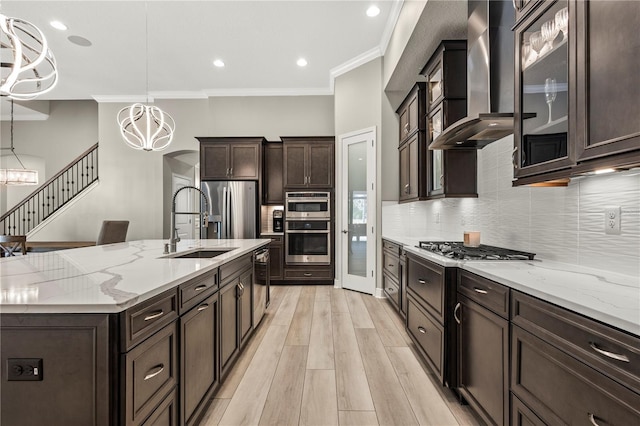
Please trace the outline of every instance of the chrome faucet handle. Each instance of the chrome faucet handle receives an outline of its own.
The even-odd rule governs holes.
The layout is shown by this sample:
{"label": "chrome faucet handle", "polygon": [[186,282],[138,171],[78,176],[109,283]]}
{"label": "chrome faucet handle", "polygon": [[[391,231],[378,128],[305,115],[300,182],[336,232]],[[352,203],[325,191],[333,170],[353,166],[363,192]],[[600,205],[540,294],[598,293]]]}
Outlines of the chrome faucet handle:
{"label": "chrome faucet handle", "polygon": [[180,241],[181,241],[181,240],[178,233],[178,229],[176,228],[174,228],[174,233],[175,237],[174,240],[176,243]]}
{"label": "chrome faucet handle", "polygon": [[202,227],[207,228],[208,226],[209,221],[208,220],[209,216],[207,211],[205,211],[202,216],[203,216],[203,220]]}

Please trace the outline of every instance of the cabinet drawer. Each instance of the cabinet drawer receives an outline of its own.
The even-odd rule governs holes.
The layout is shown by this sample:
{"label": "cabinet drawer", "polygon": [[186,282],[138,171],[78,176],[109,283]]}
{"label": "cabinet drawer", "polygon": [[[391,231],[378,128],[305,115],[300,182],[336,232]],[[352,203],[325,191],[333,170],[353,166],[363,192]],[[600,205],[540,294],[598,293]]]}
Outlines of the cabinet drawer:
{"label": "cabinet drawer", "polygon": [[178,419],[177,394],[176,390],[173,390],[165,399],[154,411],[152,415],[143,423],[143,426],[176,426],[179,424]]}
{"label": "cabinet drawer", "polygon": [[223,265],[219,269],[219,274],[220,276],[219,281],[221,286],[225,284],[230,279],[242,271],[248,268],[253,268],[253,259],[251,254],[249,254]]}
{"label": "cabinet drawer", "polygon": [[466,271],[462,271],[459,276],[458,285],[458,291],[479,304],[508,319],[509,307],[509,288],[497,283]]}
{"label": "cabinet drawer", "polygon": [[391,242],[387,240],[383,240],[383,250],[388,251],[391,253],[396,253],[394,254],[399,255],[400,253],[401,246],[395,243]]}
{"label": "cabinet drawer", "polygon": [[554,305],[515,291],[512,294],[512,322],[527,330],[593,367],[637,392],[640,393],[640,339]]}
{"label": "cabinet drawer", "polygon": [[417,260],[413,257],[408,257],[407,264],[408,275],[407,284],[408,289],[412,290],[414,294],[420,298],[425,308],[431,312],[437,319],[440,323],[444,323],[444,282],[445,272],[443,267],[427,261]]}
{"label": "cabinet drawer", "polygon": [[400,306],[400,295],[399,284],[391,277],[384,271],[382,276],[383,282],[383,288],[385,293],[390,301],[395,305],[397,310]]}
{"label": "cabinet drawer", "polygon": [[124,402],[125,408],[125,425],[139,424],[150,415],[154,409],[177,384],[177,348],[178,342],[175,322],[158,332],[128,353],[123,355],[125,395],[128,395]]}
{"label": "cabinet drawer", "polygon": [[517,326],[512,326],[512,392],[536,413],[545,424],[564,424],[635,425],[640,424],[640,395],[606,377],[595,370],[552,346]]}
{"label": "cabinet drawer", "polygon": [[397,281],[399,280],[399,263],[400,261],[398,253],[391,253],[387,251],[383,251],[382,256],[383,270],[391,276]]}
{"label": "cabinet drawer", "polygon": [[184,284],[180,285],[179,289],[180,309],[180,313],[184,313],[197,304],[218,287],[217,278],[217,272],[213,272],[191,280]]}
{"label": "cabinet drawer", "polygon": [[124,352],[137,344],[177,318],[178,312],[177,293],[174,288],[137,305],[129,309],[122,314],[125,317],[123,323],[126,331],[122,334],[124,340],[122,343]]}
{"label": "cabinet drawer", "polygon": [[516,426],[545,426],[545,423],[541,420],[521,401],[513,394],[511,394],[511,425]]}
{"label": "cabinet drawer", "polygon": [[425,358],[438,377],[442,382],[443,372],[443,361],[444,353],[443,349],[444,337],[444,331],[442,326],[427,313],[421,309],[413,298],[409,297],[408,301],[407,316],[407,330],[417,345]]}
{"label": "cabinet drawer", "polygon": [[324,269],[293,269],[285,268],[284,274],[286,279],[302,279],[300,280],[309,279],[333,279],[333,272],[330,268]]}

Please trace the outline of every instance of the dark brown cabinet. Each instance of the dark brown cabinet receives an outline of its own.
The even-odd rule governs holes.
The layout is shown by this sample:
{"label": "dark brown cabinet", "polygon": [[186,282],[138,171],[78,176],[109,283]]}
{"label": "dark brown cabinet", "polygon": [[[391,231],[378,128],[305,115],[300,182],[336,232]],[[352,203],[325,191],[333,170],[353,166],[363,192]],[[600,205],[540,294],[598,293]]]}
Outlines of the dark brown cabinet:
{"label": "dark brown cabinet", "polygon": [[272,142],[264,144],[264,191],[262,203],[266,205],[272,204],[279,205],[284,205],[283,166],[283,147],[282,143]]}
{"label": "dark brown cabinet", "polygon": [[455,309],[455,318],[458,323],[458,389],[460,393],[483,419],[487,424],[502,425],[509,425],[509,288],[483,278],[463,270],[459,275],[458,288],[458,303]]}
{"label": "dark brown cabinet", "polygon": [[[557,1],[530,1],[515,28],[516,53],[515,84],[514,174],[517,179],[516,184],[528,184],[566,178],[605,168],[626,168],[640,164],[640,123],[632,112],[640,109],[640,89],[634,80],[640,71],[640,58],[636,53],[640,45],[635,33],[640,21],[640,3],[627,1],[610,1],[555,0]],[[609,31],[614,21],[616,32]]]}
{"label": "dark brown cabinet", "polygon": [[334,137],[282,137],[283,143],[283,175],[285,189],[332,189],[334,182]]}
{"label": "dark brown cabinet", "polygon": [[420,164],[424,164],[426,153],[425,143],[420,132],[415,134],[399,148],[400,164],[400,186],[399,190],[400,194],[399,201],[408,201],[420,198],[421,190],[424,194],[425,186],[424,172],[421,172]]}
{"label": "dark brown cabinet", "polygon": [[219,295],[220,323],[220,358],[221,378],[225,377],[236,358],[243,343],[253,329],[252,317],[253,313],[252,302],[253,268],[252,255],[247,255],[220,267],[220,288]]}
{"label": "dark brown cabinet", "polygon": [[390,241],[383,240],[382,265],[383,290],[388,300],[392,302],[396,310],[400,311],[402,304],[400,257],[401,246]]}
{"label": "dark brown cabinet", "polygon": [[456,282],[456,268],[446,268],[411,253],[406,253],[406,267],[402,272],[406,279],[406,319],[407,331],[424,359],[442,384],[453,384],[456,380],[454,343],[453,308],[455,297],[455,288],[451,284]]}
{"label": "dark brown cabinet", "polygon": [[269,245],[270,267],[270,279],[279,281],[283,279],[283,275],[284,259],[283,255],[284,253],[284,244],[282,236],[270,236],[271,242]]}
{"label": "dark brown cabinet", "polygon": [[184,425],[195,425],[208,404],[208,398],[204,398],[219,384],[218,352],[218,294],[216,293],[201,301],[180,319],[181,343],[181,403]]}
{"label": "dark brown cabinet", "polygon": [[[427,77],[426,106],[427,110],[426,127],[426,143],[428,147],[446,128],[467,115],[467,84],[466,67],[467,53],[465,40],[446,40],[441,42],[420,73]],[[427,198],[460,197],[477,197],[477,149],[459,149],[437,150],[429,149],[426,154],[426,166]]]}
{"label": "dark brown cabinet", "polygon": [[400,127],[399,140],[401,144],[414,134],[416,131],[425,129],[424,118],[426,113],[425,106],[424,91],[425,93],[425,83],[420,82],[415,84],[397,111],[400,123]]}
{"label": "dark brown cabinet", "polygon": [[200,157],[201,171],[200,176],[202,180],[259,180],[261,175],[262,154],[262,145],[265,138],[237,137],[232,138],[218,137],[198,137],[200,144]]}

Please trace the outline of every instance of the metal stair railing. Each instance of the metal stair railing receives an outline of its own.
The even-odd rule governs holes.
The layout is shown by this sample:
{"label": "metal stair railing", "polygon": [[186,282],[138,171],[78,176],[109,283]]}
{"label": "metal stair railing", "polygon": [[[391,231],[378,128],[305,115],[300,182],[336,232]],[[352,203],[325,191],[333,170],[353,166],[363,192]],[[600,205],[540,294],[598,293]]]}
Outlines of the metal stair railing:
{"label": "metal stair railing", "polygon": [[98,180],[98,143],[96,143],[19,203],[0,217],[0,233],[4,235],[26,235],[57,211],[72,200],[92,184]]}

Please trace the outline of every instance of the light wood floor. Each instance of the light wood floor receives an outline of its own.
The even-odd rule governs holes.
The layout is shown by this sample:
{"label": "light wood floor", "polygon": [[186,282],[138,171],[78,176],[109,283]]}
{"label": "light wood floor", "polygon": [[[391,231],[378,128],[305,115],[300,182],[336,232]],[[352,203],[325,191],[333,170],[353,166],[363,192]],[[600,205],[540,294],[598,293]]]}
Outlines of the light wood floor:
{"label": "light wood floor", "polygon": [[471,425],[479,424],[467,407],[459,405],[450,390],[442,388],[420,364],[400,318],[386,300],[330,286],[271,286],[271,304],[264,318],[214,399],[201,424],[206,426],[219,425]]}

